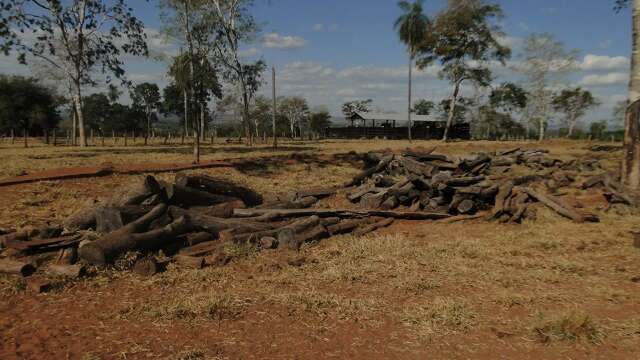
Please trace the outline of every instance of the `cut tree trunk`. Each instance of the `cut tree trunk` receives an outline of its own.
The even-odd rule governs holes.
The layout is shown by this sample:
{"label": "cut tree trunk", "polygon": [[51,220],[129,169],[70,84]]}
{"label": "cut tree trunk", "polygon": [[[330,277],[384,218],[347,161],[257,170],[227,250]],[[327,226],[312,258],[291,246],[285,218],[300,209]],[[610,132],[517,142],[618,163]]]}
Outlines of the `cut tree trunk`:
{"label": "cut tree trunk", "polygon": [[216,195],[223,195],[229,197],[241,198],[247,206],[256,206],[263,203],[263,197],[255,191],[247,187],[241,186],[225,180],[218,179],[204,175],[188,176],[180,173],[176,175],[175,184],[182,186],[186,186],[203,190]]}
{"label": "cut tree trunk", "polygon": [[594,215],[582,214],[577,211],[560,200],[550,195],[546,195],[529,188],[524,188],[523,191],[525,191],[528,195],[544,204],[555,211],[559,214],[579,223],[588,222],[597,222],[599,221],[598,217]]}
{"label": "cut tree trunk", "polygon": [[25,277],[30,275],[34,273],[35,269],[32,264],[14,260],[6,259],[0,259],[0,273],[12,274],[16,274]]}
{"label": "cut tree trunk", "polygon": [[[232,219],[218,218],[205,215],[192,211],[183,209],[175,206],[170,206],[168,212],[174,218],[182,216],[188,216],[194,226],[216,235],[221,231],[232,228],[236,230],[240,233],[245,232],[261,231],[273,229],[273,225],[258,222],[236,219]],[[241,209],[235,209],[234,212]]]}
{"label": "cut tree trunk", "polygon": [[234,209],[234,216],[239,217],[255,217],[267,214],[273,218],[303,217],[315,215],[322,217],[358,218],[368,216],[388,217],[391,218],[411,220],[435,220],[444,219],[452,216],[446,213],[432,212],[389,211],[385,210],[360,210],[338,209],[247,209]]}
{"label": "cut tree trunk", "polygon": [[[164,214],[167,209],[167,205],[161,204],[152,209],[149,213],[119,229],[103,236],[97,240],[80,247],[79,252],[80,257],[92,264],[102,265],[111,260],[117,255],[125,251],[132,250],[140,247],[147,238],[134,237],[134,234],[146,231],[150,224],[157,218]],[[176,236],[181,234],[180,230],[186,230],[188,224],[183,217],[181,222],[175,223],[163,229],[153,231],[151,235],[161,239],[165,236]]]}

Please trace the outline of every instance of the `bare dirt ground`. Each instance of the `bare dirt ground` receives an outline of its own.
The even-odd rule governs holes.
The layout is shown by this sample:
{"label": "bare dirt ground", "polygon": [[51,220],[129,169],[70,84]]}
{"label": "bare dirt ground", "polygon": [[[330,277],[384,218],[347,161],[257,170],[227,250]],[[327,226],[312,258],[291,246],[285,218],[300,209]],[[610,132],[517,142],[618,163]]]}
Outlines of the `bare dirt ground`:
{"label": "bare dirt ground", "polygon": [[[638,230],[640,211],[620,206],[604,212],[605,200],[596,192],[572,198],[573,202],[600,214],[601,223],[576,224],[540,207],[537,220],[518,224],[502,224],[480,220],[447,224],[435,222],[398,222],[367,237],[339,236],[305,247],[299,252],[259,252],[238,246],[230,265],[190,271],[172,268],[147,280],[122,271],[99,271],[79,281],[58,281],[52,291],[42,294],[30,293],[22,279],[0,275],[0,359],[226,359],[251,358],[304,359],[308,358],[495,359],[531,358],[568,359],[640,359],[640,250],[631,246],[631,230]],[[356,173],[361,165],[347,152],[405,148],[410,144],[402,141],[325,141],[288,144],[275,152],[266,145],[250,149],[243,146],[218,145],[205,147],[203,160],[296,154],[273,161],[250,161],[239,167],[190,171],[228,178],[273,195],[311,186],[340,184]],[[0,187],[0,227],[13,227],[58,220],[143,175],[113,175],[105,177],[55,181]],[[189,162],[189,147],[171,146],[70,149],[38,147],[26,150],[0,143],[0,179],[61,166],[95,166],[102,163]],[[518,146],[547,148],[557,157],[587,156],[601,159],[606,166],[614,169],[621,152],[589,152],[587,142],[559,141],[540,143],[463,142],[447,144],[417,141],[412,146],[438,146],[438,152],[460,154]],[[163,173],[157,177],[171,179],[175,174]]]}

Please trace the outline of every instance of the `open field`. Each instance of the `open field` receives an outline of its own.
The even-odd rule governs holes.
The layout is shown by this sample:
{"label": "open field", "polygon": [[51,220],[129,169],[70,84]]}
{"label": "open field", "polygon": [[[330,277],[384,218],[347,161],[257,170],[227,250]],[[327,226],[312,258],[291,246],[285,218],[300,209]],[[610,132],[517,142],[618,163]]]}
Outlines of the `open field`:
{"label": "open field", "polygon": [[[147,280],[129,273],[107,270],[81,280],[57,282],[53,290],[42,295],[29,292],[22,279],[0,275],[0,358],[143,359],[329,358],[486,359],[505,358],[629,359],[640,357],[640,250],[632,246],[631,230],[638,230],[640,211],[617,205],[604,212],[605,200],[594,191],[574,200],[599,213],[600,223],[576,224],[540,206],[536,220],[514,225],[481,220],[453,223],[397,221],[390,227],[364,237],[338,236],[302,248],[300,253],[282,251],[257,253],[241,245],[231,250],[235,257],[227,266],[192,270],[172,268]],[[407,141],[362,141],[291,142],[274,151],[269,146],[205,145],[202,160],[261,157],[273,157],[273,161],[250,162],[243,166],[189,171],[234,180],[273,196],[303,188],[341,184],[363,167],[349,152],[407,148]],[[144,175],[114,175],[105,177],[34,183],[0,188],[0,227],[11,228],[61,220],[76,210],[114,192],[121,185],[139,179]],[[0,143],[0,179],[52,168],[131,163],[190,162],[192,150],[187,146],[56,148],[40,146],[25,149]],[[414,141],[411,146],[437,146],[437,152],[458,155],[516,147],[543,147],[559,158],[586,157],[599,159],[606,169],[616,169],[621,152],[591,152],[586,149],[595,143],[557,140],[543,143]],[[174,173],[157,174],[158,179],[171,179]]]}

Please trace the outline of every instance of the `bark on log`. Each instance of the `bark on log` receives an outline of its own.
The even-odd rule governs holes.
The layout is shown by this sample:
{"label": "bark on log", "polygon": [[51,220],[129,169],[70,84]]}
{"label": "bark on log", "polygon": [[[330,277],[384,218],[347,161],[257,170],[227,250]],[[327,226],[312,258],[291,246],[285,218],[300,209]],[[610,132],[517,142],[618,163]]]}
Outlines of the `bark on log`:
{"label": "bark on log", "polygon": [[203,257],[192,256],[184,255],[177,255],[172,257],[179,266],[193,269],[201,269],[205,266],[205,261]]}
{"label": "bark on log", "polygon": [[227,202],[206,207],[190,207],[189,211],[193,211],[203,215],[221,218],[230,218],[233,214],[233,210],[237,208],[245,208],[246,206],[242,200],[238,199],[233,201]]}
{"label": "bark on log", "polygon": [[359,174],[355,176],[352,180],[344,184],[344,187],[348,187],[360,184],[364,180],[370,177],[374,174],[386,168],[389,164],[394,158],[394,154],[389,154],[391,155],[384,156],[376,166],[365,170]]}
{"label": "bark on log", "polygon": [[154,275],[164,270],[164,266],[162,266],[167,264],[165,263],[161,263],[156,260],[155,257],[147,257],[139,259],[134,263],[133,272],[137,274],[142,276],[149,277]]}
{"label": "bark on log", "polygon": [[72,247],[64,249],[60,249],[56,258],[55,263],[59,265],[71,265],[75,263],[77,259],[77,248],[75,247]]}
{"label": "bark on log", "polygon": [[510,195],[514,187],[514,183],[512,181],[508,181],[500,185],[499,190],[496,196],[495,200],[495,204],[492,213],[491,218],[496,219],[500,217],[503,213],[505,209],[505,201]]}
{"label": "bark on log", "polygon": [[9,241],[4,245],[8,248],[24,251],[31,251],[52,250],[66,247],[74,245],[79,243],[81,239],[81,235],[76,234],[55,238],[38,240],[22,241]]}
{"label": "bark on log", "polygon": [[177,205],[185,207],[196,206],[208,206],[233,201],[237,199],[237,198],[224,195],[219,195],[189,187],[165,182],[160,182],[161,185],[166,194],[168,203],[172,205]]}
{"label": "bark on log", "polygon": [[279,218],[302,217],[314,215],[321,217],[332,217],[349,218],[371,216],[387,217],[391,218],[411,220],[435,220],[449,218],[451,215],[445,213],[435,212],[419,212],[397,211],[375,210],[360,210],[338,209],[247,209],[236,209],[233,216],[240,217],[255,217],[267,214],[273,218]]}
{"label": "bark on log", "polygon": [[96,227],[96,232],[104,234],[114,231],[124,226],[119,210],[115,208],[111,207],[99,207],[95,209]]}
{"label": "bark on log", "polygon": [[263,196],[251,189],[225,180],[218,179],[204,175],[188,176],[180,173],[176,175],[175,184],[182,186],[187,186],[198,189],[201,189],[210,193],[218,195],[223,195],[229,197],[233,197],[241,199],[246,205],[251,207],[259,205],[263,203]]}
{"label": "bark on log", "polygon": [[47,272],[56,275],[72,278],[80,278],[86,274],[86,268],[81,265],[70,265],[50,264],[46,269]]}
{"label": "bark on log", "polygon": [[6,259],[0,259],[0,273],[13,274],[20,275],[26,277],[34,273],[35,272],[35,268],[32,264],[14,260]]}
{"label": "bark on log", "polygon": [[485,180],[485,176],[476,176],[474,177],[468,177],[452,178],[448,180],[445,182],[447,186],[454,187],[465,187],[473,185]]}
{"label": "bark on log", "polygon": [[598,222],[599,220],[598,216],[587,214],[583,214],[579,213],[573,208],[561,203],[558,199],[550,195],[546,195],[529,188],[524,188],[523,191],[525,191],[528,195],[544,204],[555,211],[561,215],[573,220],[574,221],[580,223],[587,221],[588,222]]}
{"label": "bark on log", "polygon": [[208,241],[210,242],[205,242],[189,247],[184,248],[179,251],[179,254],[189,256],[198,256],[202,255],[222,249],[223,245],[220,241]]}
{"label": "bark on log", "polygon": [[112,206],[116,207],[128,205],[139,205],[146,199],[161,192],[161,187],[157,180],[151,175],[145,177],[144,181],[139,183],[134,184],[128,188],[123,190],[121,189],[115,193],[113,197],[108,202],[108,206]]}
{"label": "bark on log", "polygon": [[370,224],[374,221],[370,218],[365,218],[361,219],[344,220],[337,224],[333,225],[327,227],[327,229],[331,235],[346,233],[350,232],[356,228],[361,225]]}
{"label": "bark on log", "polygon": [[379,221],[375,223],[356,230],[353,233],[354,236],[362,236],[369,233],[381,228],[386,227],[390,225],[394,222],[394,218],[388,218]]}
{"label": "bark on log", "polygon": [[95,227],[96,223],[96,219],[95,212],[99,206],[89,206],[91,207],[84,208],[77,211],[65,219],[63,223],[64,228],[71,232],[76,231],[89,229]]}
{"label": "bark on log", "polygon": [[[236,229],[241,232],[249,232],[269,230],[273,228],[272,224],[267,224],[259,222],[234,219],[230,218],[229,219],[219,218],[199,214],[199,213],[184,209],[174,206],[170,206],[168,210],[170,215],[175,219],[181,216],[188,216],[194,226],[216,235],[221,231],[227,229]],[[246,210],[244,209],[234,209],[234,215],[236,211]]]}
{"label": "bark on log", "polygon": [[278,242],[279,246],[292,250],[299,250],[301,246],[304,242],[318,240],[328,236],[329,234],[326,228],[319,223],[312,228],[302,232],[297,232],[293,229],[289,228],[286,228],[281,231],[278,236]]}
{"label": "bark on log", "polygon": [[[111,260],[115,256],[122,252],[136,248],[136,242],[137,238],[133,238],[133,234],[146,231],[152,221],[164,214],[167,209],[167,205],[161,204],[152,209],[151,211],[142,217],[113,232],[106,234],[97,240],[80,247],[79,252],[80,257],[92,264],[102,265]],[[182,219],[182,222],[186,224],[186,220]],[[161,232],[165,229],[159,231]],[[158,230],[153,231],[158,232]]]}
{"label": "bark on log", "polygon": [[326,188],[317,188],[298,191],[296,194],[296,198],[299,199],[307,197],[311,197],[320,198],[327,197],[336,194],[337,190],[337,188],[333,187],[330,187]]}

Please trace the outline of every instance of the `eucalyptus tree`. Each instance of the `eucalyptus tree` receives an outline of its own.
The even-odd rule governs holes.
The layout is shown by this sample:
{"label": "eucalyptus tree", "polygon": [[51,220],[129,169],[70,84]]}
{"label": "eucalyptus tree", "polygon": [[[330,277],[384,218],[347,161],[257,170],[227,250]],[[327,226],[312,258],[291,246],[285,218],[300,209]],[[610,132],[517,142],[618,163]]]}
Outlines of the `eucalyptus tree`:
{"label": "eucalyptus tree", "polygon": [[423,13],[423,0],[416,0],[413,3],[403,0],[397,3],[403,13],[394,23],[394,27],[398,32],[399,39],[407,46],[407,51],[409,55],[408,78],[408,110],[407,114],[408,130],[408,137],[410,142],[412,139],[411,129],[412,127],[411,115],[412,111],[412,74],[413,62],[418,50],[419,45],[422,41],[430,25],[429,17]]}
{"label": "eucalyptus tree", "polygon": [[492,75],[489,66],[491,61],[497,61],[504,65],[511,54],[510,49],[500,43],[498,37],[502,32],[498,21],[502,16],[502,10],[500,5],[486,2],[482,0],[449,0],[448,5],[434,20],[433,25],[421,44],[418,65],[422,68],[438,60],[443,67],[440,73],[440,77],[446,79],[453,84],[453,91],[449,101],[447,122],[442,140],[447,142],[450,129],[453,123],[457,101],[463,82],[470,81],[480,87],[488,87],[492,80]]}
{"label": "eucalyptus tree", "polygon": [[630,4],[632,5],[632,47],[630,77],[628,89],[629,95],[625,117],[624,126],[625,131],[624,138],[624,142],[625,154],[622,162],[621,175],[621,182],[626,186],[634,190],[640,190],[640,125],[638,124],[637,111],[634,112],[632,105],[637,103],[640,98],[640,47],[639,43],[640,39],[640,0],[616,0],[616,10],[619,11]]}
{"label": "eucalyptus tree", "polygon": [[585,115],[586,111],[599,105],[599,101],[594,97],[590,91],[578,87],[576,88],[562,90],[559,94],[555,95],[552,101],[552,106],[555,111],[563,113],[565,116],[565,121],[568,127],[568,132],[566,136],[568,139],[572,136],[576,125],[579,119]]}
{"label": "eucalyptus tree", "polygon": [[421,100],[420,100],[414,104],[413,111],[418,115],[427,115],[431,114],[435,107],[435,103],[432,101],[424,99],[423,99]]}
{"label": "eucalyptus tree", "polygon": [[[19,62],[26,63],[29,55],[43,60],[64,72],[70,80],[73,86],[75,107],[77,115],[81,147],[86,145],[82,107],[82,85],[87,84],[96,84],[90,70],[96,66],[106,75],[109,82],[112,76],[123,79],[124,73],[122,55],[127,54],[147,56],[148,52],[143,24],[133,13],[124,0],[0,0],[0,49],[6,53],[17,51]],[[57,49],[58,42],[62,44],[61,49]],[[63,51],[59,56],[55,51]]]}
{"label": "eucalyptus tree", "polygon": [[252,136],[249,107],[252,99],[262,83],[262,74],[266,68],[265,62],[261,59],[253,62],[245,63],[240,60],[240,44],[250,42],[259,31],[259,27],[249,10],[254,1],[250,0],[206,0],[210,6],[218,31],[219,37],[215,43],[214,56],[223,66],[225,70],[224,74],[227,80],[238,85],[240,89],[242,102],[242,121],[248,144],[252,146]]}
{"label": "eucalyptus tree", "polygon": [[130,92],[130,96],[133,106],[143,110],[146,117],[146,128],[144,140],[146,146],[148,143],[148,139],[151,133],[151,123],[154,111],[155,111],[160,107],[161,99],[159,87],[155,84],[146,82],[136,85]]}
{"label": "eucalyptus tree", "polygon": [[529,95],[527,112],[532,120],[537,121],[539,142],[544,139],[550,111],[552,107],[553,95],[553,88],[561,85],[566,75],[575,69],[577,52],[565,50],[563,43],[554,39],[551,34],[533,34],[525,39],[523,49],[521,65],[516,69],[526,77],[525,87]]}

